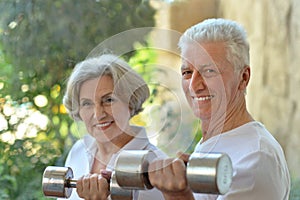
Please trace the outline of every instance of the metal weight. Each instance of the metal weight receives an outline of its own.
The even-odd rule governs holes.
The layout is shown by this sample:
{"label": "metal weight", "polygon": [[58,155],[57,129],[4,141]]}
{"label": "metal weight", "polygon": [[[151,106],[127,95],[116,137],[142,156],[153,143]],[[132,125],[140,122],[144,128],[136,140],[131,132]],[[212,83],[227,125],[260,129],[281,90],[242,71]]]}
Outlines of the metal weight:
{"label": "metal weight", "polygon": [[115,171],[113,171],[111,176],[110,189],[110,195],[112,200],[132,200],[133,195],[132,190],[127,190],[120,187],[117,182],[116,178]]}
{"label": "metal weight", "polygon": [[[232,180],[232,174],[233,172],[231,160],[227,154],[221,153],[199,153],[201,154],[194,153],[189,159],[187,165],[186,172],[188,183],[194,193],[225,194],[229,190]],[[138,150],[129,150],[127,151],[123,151],[116,160],[115,171],[116,185],[110,190],[116,190],[118,186],[124,189],[136,189],[141,190],[150,189],[153,187],[150,182],[148,176],[148,169],[149,163],[155,159],[155,155],[152,151]]]}
{"label": "metal weight", "polygon": [[134,189],[141,190],[150,189],[154,187],[150,184],[150,182],[148,176],[148,167],[151,161],[153,161],[156,157],[155,153],[149,150],[125,150],[120,153],[116,161],[115,166],[115,173],[116,181],[118,185],[125,189]]}
{"label": "metal weight", "polygon": [[156,155],[152,151],[148,150],[123,150],[119,155],[115,163],[115,169],[112,174],[110,187],[111,199],[114,200],[131,200],[133,195],[132,190],[144,190],[154,188],[150,183],[148,176],[148,171],[149,163],[155,159]]}
{"label": "metal weight", "polygon": [[48,166],[44,171],[42,182],[42,186],[44,195],[48,197],[58,197],[69,198],[72,192],[72,188],[76,188],[76,180],[72,180],[73,176],[73,172],[71,168],[67,167]]}
{"label": "metal weight", "polygon": [[198,193],[224,194],[227,193],[231,185],[233,172],[231,160],[227,154],[219,153],[194,153],[189,159],[187,166],[187,178],[189,185],[193,192]]}

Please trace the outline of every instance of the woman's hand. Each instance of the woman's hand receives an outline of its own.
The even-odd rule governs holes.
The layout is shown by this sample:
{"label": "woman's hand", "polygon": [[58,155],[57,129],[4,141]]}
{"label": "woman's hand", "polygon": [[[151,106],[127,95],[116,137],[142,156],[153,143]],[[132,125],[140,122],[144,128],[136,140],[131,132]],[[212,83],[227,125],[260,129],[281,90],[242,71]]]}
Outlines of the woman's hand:
{"label": "woman's hand", "polygon": [[108,197],[110,193],[109,190],[109,179],[104,178],[102,175],[98,174],[89,174],[80,178],[77,182],[77,192],[79,196],[79,197],[83,198],[87,200],[107,200]]}

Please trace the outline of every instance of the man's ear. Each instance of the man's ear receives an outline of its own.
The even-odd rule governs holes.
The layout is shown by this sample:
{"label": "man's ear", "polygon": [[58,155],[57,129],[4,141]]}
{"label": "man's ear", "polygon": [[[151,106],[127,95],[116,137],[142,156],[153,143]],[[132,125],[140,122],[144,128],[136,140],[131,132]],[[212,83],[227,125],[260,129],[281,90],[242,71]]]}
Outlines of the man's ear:
{"label": "man's ear", "polygon": [[240,82],[239,89],[242,90],[246,90],[246,88],[249,82],[250,78],[250,66],[246,66],[241,70],[240,77]]}

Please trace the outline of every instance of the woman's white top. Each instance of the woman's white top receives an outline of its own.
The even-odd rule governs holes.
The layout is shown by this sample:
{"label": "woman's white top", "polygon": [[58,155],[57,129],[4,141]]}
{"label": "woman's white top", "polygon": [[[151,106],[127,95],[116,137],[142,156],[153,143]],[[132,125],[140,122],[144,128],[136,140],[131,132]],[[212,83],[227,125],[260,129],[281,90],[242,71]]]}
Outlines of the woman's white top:
{"label": "woman's white top", "polygon": [[[79,140],[74,144],[67,157],[65,164],[66,167],[71,167],[74,175],[74,179],[76,180],[84,175],[89,174],[91,170],[94,161],[94,157],[96,153],[97,147],[96,140],[91,136],[87,134],[83,138]],[[133,126],[132,125],[132,129],[137,135],[118,152],[113,155],[107,165],[106,169],[112,171],[114,168],[114,164],[119,154],[122,150],[151,150],[155,153],[157,157],[162,159],[167,157],[165,153],[164,153],[155,146],[149,142],[145,129],[141,127]],[[137,190],[133,191],[133,200],[164,200],[162,193],[158,190],[154,188],[150,190]],[[75,188],[72,193],[69,199],[72,200],[76,200],[83,199],[78,196]]]}

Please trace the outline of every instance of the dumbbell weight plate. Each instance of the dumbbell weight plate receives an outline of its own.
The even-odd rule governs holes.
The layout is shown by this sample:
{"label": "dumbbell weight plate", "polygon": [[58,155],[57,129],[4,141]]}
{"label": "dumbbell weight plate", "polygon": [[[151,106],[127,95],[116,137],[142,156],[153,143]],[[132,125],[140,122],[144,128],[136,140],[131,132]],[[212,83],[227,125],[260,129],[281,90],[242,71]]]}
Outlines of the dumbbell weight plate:
{"label": "dumbbell weight plate", "polygon": [[68,180],[71,180],[73,177],[73,172],[71,168],[67,167],[62,167],[48,166],[44,171],[42,183],[43,192],[45,196],[52,197],[58,197],[69,198],[72,192],[72,188],[77,186],[74,184],[70,184]]}
{"label": "dumbbell weight plate", "polygon": [[132,200],[132,194],[133,196],[132,190],[128,190],[121,188],[118,184],[116,180],[116,176],[114,171],[113,171],[111,176],[110,187],[110,195],[112,200]]}
{"label": "dumbbell weight plate", "polygon": [[123,188],[124,189],[134,189],[141,190],[150,189],[154,187],[149,183],[148,172],[149,163],[155,159],[156,157],[155,153],[151,151],[147,150],[130,150],[126,151],[122,151],[119,155],[116,161],[115,166],[115,175],[117,184]]}
{"label": "dumbbell weight plate", "polygon": [[227,154],[219,153],[193,153],[190,158],[187,165],[187,178],[189,185],[194,193],[200,193],[225,194],[229,190],[232,180],[232,174],[233,172],[231,160]]}

